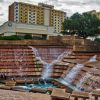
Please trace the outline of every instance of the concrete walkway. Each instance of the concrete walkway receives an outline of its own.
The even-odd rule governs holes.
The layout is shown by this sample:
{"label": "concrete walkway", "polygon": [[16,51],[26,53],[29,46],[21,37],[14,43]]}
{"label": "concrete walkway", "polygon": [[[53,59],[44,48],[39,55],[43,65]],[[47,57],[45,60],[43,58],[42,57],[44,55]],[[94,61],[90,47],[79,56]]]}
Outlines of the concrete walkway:
{"label": "concrete walkway", "polygon": [[50,95],[37,93],[21,92],[17,91],[5,90],[0,90],[0,100],[51,100],[51,99]]}

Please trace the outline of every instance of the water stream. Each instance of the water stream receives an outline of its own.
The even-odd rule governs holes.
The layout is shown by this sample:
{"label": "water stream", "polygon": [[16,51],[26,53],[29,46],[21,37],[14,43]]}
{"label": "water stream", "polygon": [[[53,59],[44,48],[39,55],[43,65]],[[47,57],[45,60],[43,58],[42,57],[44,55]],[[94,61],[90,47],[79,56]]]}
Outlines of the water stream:
{"label": "water stream", "polygon": [[89,59],[89,62],[93,62],[98,61],[96,59],[97,55],[95,55]]}
{"label": "water stream", "polygon": [[44,67],[41,78],[43,79],[47,79],[50,78],[51,75],[53,70],[53,65],[58,62],[62,62],[60,61],[65,57],[63,56],[67,56],[72,53],[70,52],[72,51],[67,51],[62,53],[62,54],[57,57],[57,60],[55,60],[50,63],[44,62],[39,55],[38,50],[35,48],[31,46],[29,46],[32,50],[35,55],[36,59],[38,59],[42,62],[40,63],[43,63],[43,67]]}
{"label": "water stream", "polygon": [[92,76],[88,73],[86,73],[86,75],[82,77],[80,81],[76,86],[78,89],[81,89],[83,83],[90,77]]}
{"label": "water stream", "polygon": [[82,67],[84,67],[84,65],[82,64],[78,64],[74,66],[69,73],[65,76],[64,80],[68,82],[68,83],[72,83],[72,82],[75,78],[77,74],[78,74]]}
{"label": "water stream", "polygon": [[[45,80],[46,79],[51,78],[51,76],[53,69],[53,65],[58,62],[61,62],[62,60],[65,56],[69,56],[71,53],[71,51],[66,51],[62,53],[60,53],[62,54],[58,56],[56,60],[54,60],[50,63],[48,63],[42,60],[40,55],[39,54],[38,50],[35,48],[31,46],[28,47],[31,48],[33,52],[34,56],[35,54],[36,59],[37,59],[42,63],[44,68],[42,72],[41,79]],[[83,64],[78,64],[76,65],[70,70],[68,74],[66,74],[66,75],[63,79],[65,80],[62,80],[62,84],[63,82],[65,85],[65,83],[71,87],[72,87],[71,83],[72,83],[76,76],[84,66]],[[86,74],[85,76],[81,78],[81,79],[77,85],[77,86],[75,87],[79,89],[82,85],[85,80],[89,77],[90,77],[89,74]],[[96,61],[96,55],[92,57],[89,59],[89,63],[90,62]],[[75,88],[74,86],[73,88]]]}
{"label": "water stream", "polygon": [[23,75],[23,71],[22,70],[21,63],[23,59],[23,56],[22,58],[21,53],[19,49],[15,50],[14,51],[15,63],[17,67],[18,65],[19,69],[18,71],[17,69],[17,72],[20,76],[21,78]]}
{"label": "water stream", "polygon": [[[92,76],[88,73],[86,73],[86,75],[82,77],[80,81],[79,82],[76,87],[79,88],[81,88],[83,83],[90,77]],[[95,54],[94,56],[90,58],[88,62],[93,62],[97,61],[96,58],[97,56]]]}
{"label": "water stream", "polygon": [[[65,80],[61,80],[62,83],[74,89],[75,90],[81,89],[82,85],[85,81],[86,80],[90,77],[92,76],[88,73],[86,73],[86,75],[81,78],[79,82],[76,86],[77,87],[72,86],[71,84],[75,78],[76,76],[84,66],[83,64],[78,64],[74,66],[71,70],[71,72],[70,70],[68,74],[66,74],[66,75],[63,79]],[[96,55],[92,57],[91,57],[88,62],[95,62],[96,60]]]}
{"label": "water stream", "polygon": [[48,63],[47,63],[45,64],[44,65],[44,69],[42,73],[42,77],[40,78],[45,79],[46,79],[50,78],[53,68],[52,69],[53,65]]}

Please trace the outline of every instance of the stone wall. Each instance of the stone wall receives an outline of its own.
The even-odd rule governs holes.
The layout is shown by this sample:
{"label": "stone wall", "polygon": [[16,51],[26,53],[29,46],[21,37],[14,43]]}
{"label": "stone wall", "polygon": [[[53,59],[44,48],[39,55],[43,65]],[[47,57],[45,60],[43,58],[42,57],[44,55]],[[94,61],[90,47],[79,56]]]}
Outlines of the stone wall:
{"label": "stone wall", "polygon": [[94,45],[88,45],[90,46],[84,45],[79,45],[81,46],[77,45],[74,45],[73,47],[73,51],[76,52],[96,52],[94,53],[99,52],[100,52],[100,46]]}
{"label": "stone wall", "polygon": [[9,45],[7,44],[12,45],[29,45],[42,46],[49,46],[50,45],[52,46],[55,45],[53,46],[58,45],[63,45],[63,44],[57,41],[43,40],[0,40],[0,45]]}
{"label": "stone wall", "polygon": [[48,40],[0,40],[0,45],[4,45],[2,44],[6,45],[10,44],[8,45],[27,45],[42,46],[65,46],[63,47],[67,46],[66,47],[70,46],[70,48],[73,48],[73,51],[78,52],[100,52],[100,46],[94,43],[94,42],[87,39],[80,38],[76,36],[50,36]]}

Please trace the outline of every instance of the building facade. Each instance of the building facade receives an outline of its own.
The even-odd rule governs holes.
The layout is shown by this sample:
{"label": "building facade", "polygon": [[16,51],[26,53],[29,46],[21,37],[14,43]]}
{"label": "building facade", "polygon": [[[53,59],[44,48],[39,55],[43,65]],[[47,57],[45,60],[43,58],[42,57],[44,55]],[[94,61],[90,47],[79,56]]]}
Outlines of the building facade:
{"label": "building facade", "polygon": [[16,35],[20,35],[25,36],[23,35],[29,34],[33,36],[40,37],[44,36],[47,37],[51,35],[56,35],[58,34],[54,34],[53,31],[54,28],[49,26],[42,25],[38,25],[23,23],[19,23],[13,22],[7,21],[9,22],[6,22],[2,25],[0,27],[0,35],[3,36],[9,36]]}
{"label": "building facade", "polygon": [[41,3],[37,4],[39,5],[35,5],[19,2],[14,2],[13,4],[9,6],[9,21],[11,21],[19,23],[19,22],[22,23],[34,24],[43,25],[54,27],[54,33],[60,33],[62,30],[62,21],[63,23],[66,16],[66,13],[62,11],[58,10],[56,10],[55,11],[54,6]]}
{"label": "building facade", "polygon": [[96,12],[96,16],[100,19],[100,12]]}

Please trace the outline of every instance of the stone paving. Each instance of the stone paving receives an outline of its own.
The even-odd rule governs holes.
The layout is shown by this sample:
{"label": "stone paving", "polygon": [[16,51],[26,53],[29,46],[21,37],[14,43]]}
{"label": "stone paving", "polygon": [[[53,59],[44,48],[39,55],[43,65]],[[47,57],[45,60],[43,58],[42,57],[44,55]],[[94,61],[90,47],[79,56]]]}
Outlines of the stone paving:
{"label": "stone paving", "polygon": [[56,89],[53,89],[52,94],[51,95],[38,93],[26,92],[15,91],[9,90],[4,90],[0,89],[0,100],[61,100],[59,99],[64,100],[77,100],[75,99],[80,100],[100,100],[100,91],[95,91],[95,90],[90,93],[86,92],[83,92],[73,91],[72,94],[68,93],[65,93],[67,92],[63,89],[58,89],[60,88]]}
{"label": "stone paving", "polygon": [[51,99],[50,95],[37,93],[21,92],[17,91],[5,90],[0,90],[0,100],[51,100]]}

